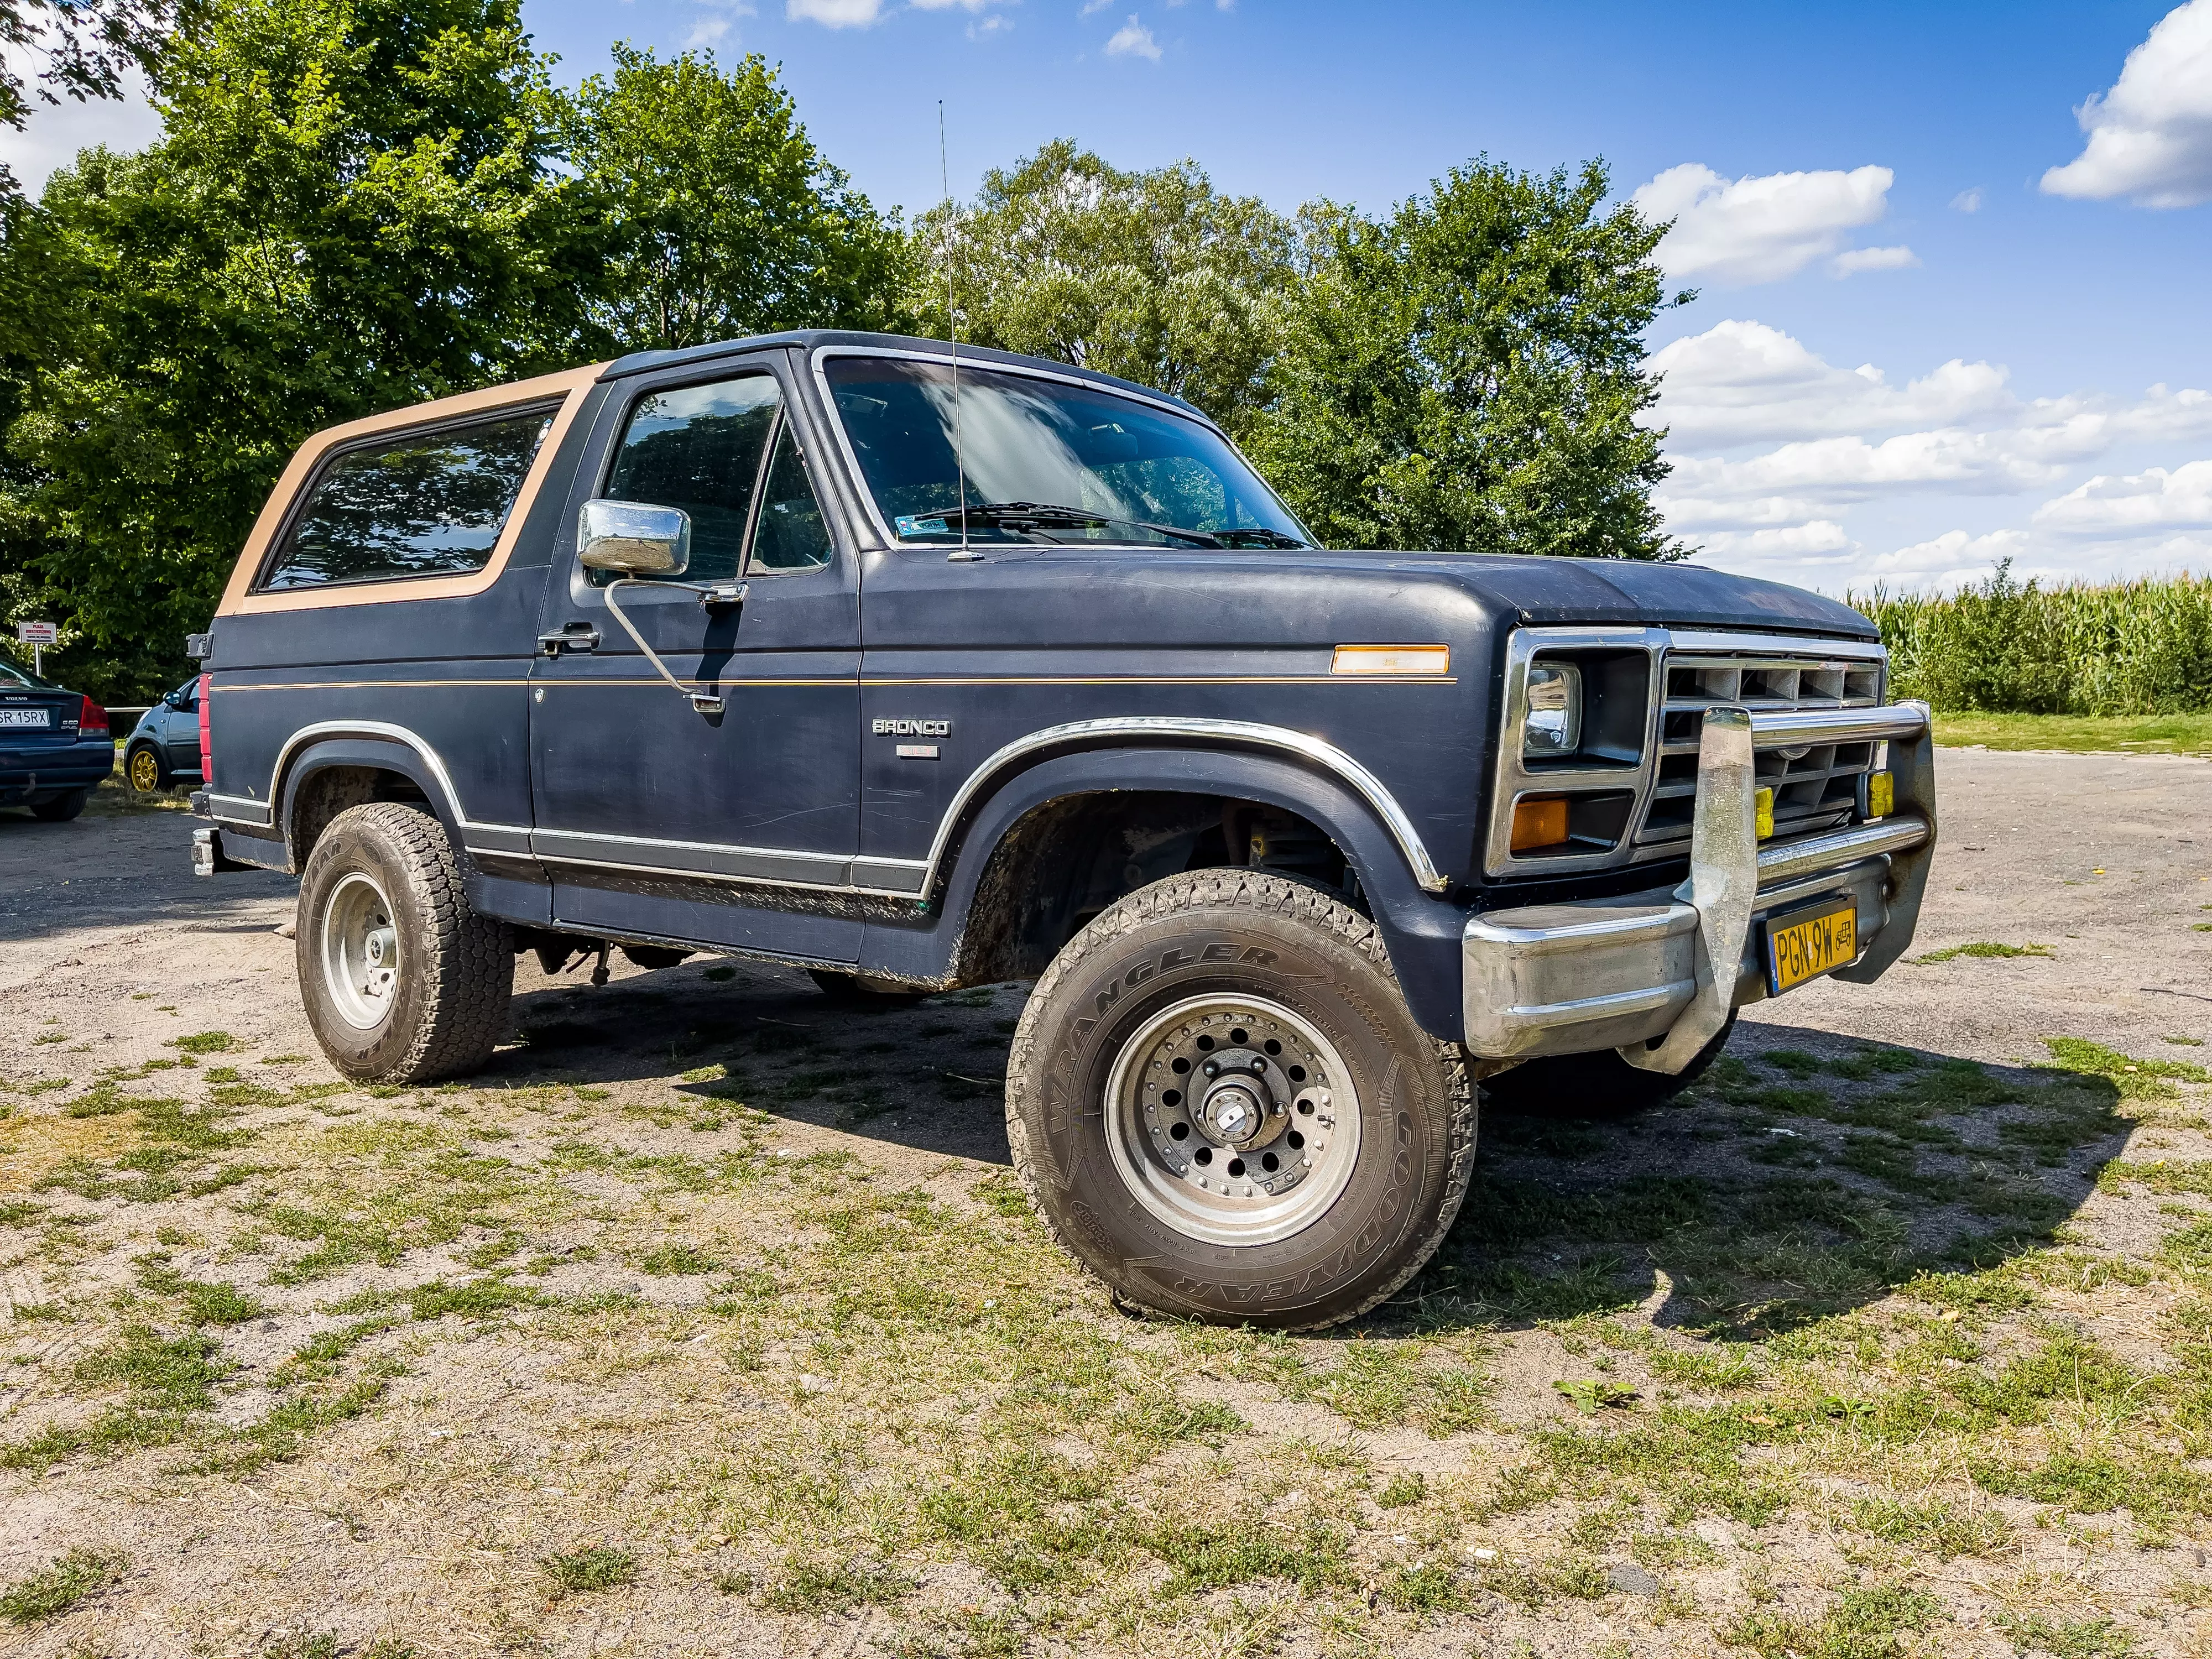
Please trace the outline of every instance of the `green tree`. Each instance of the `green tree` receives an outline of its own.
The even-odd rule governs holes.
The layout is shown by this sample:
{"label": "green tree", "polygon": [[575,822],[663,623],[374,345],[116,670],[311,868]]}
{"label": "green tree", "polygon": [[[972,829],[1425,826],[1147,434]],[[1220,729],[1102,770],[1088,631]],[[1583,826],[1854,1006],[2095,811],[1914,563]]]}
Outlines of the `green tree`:
{"label": "green tree", "polygon": [[940,337],[947,330],[947,266],[963,340],[1054,359],[1139,381],[1194,402],[1233,433],[1243,429],[1264,397],[1267,366],[1278,349],[1296,268],[1297,227],[1256,199],[1219,193],[1194,161],[1147,172],[1123,172],[1063,139],[1006,170],[988,173],[975,203],[923,214],[912,235],[917,268],[913,305]]}
{"label": "green tree", "polygon": [[1626,203],[1607,209],[1607,176],[1601,162],[1540,175],[1479,160],[1450,172],[1379,222],[1324,205],[1309,210],[1316,254],[1272,373],[1272,395],[1247,443],[1261,467],[1313,531],[1331,545],[1670,559],[1687,552],[1665,535],[1648,495],[1667,473],[1658,432],[1637,421],[1657,396],[1641,337],[1666,298],[1652,252],[1664,230]]}
{"label": "green tree", "polygon": [[0,476],[1,577],[18,616],[31,605],[69,624],[75,641],[59,665],[88,689],[118,698],[150,694],[182,674],[181,635],[204,624],[244,536],[291,450],[313,430],[357,416],[576,360],[589,333],[581,299],[594,273],[551,168],[560,106],[519,22],[518,0],[233,0],[173,46],[154,81],[164,137],[136,156],[90,149],[21,211],[0,260],[0,301],[41,296],[0,332],[8,461]]}
{"label": "green tree", "polygon": [[591,305],[592,321],[623,349],[671,349],[799,326],[880,328],[897,326],[904,240],[814,147],[773,69],[754,54],[725,74],[710,54],[686,52],[667,63],[625,44],[615,46],[613,76],[587,77],[579,90],[568,125],[568,146],[584,210],[595,219],[605,267]]}
{"label": "green tree", "polygon": [[[57,105],[63,95],[79,100],[119,98],[124,93],[124,76],[131,67],[151,68],[158,57],[170,21],[190,22],[197,14],[197,7],[179,8],[168,0],[0,0],[0,125],[22,130],[33,100]],[[10,169],[0,163],[0,198],[16,197],[19,188]],[[35,56],[45,61],[27,80],[16,66],[21,59]]]}

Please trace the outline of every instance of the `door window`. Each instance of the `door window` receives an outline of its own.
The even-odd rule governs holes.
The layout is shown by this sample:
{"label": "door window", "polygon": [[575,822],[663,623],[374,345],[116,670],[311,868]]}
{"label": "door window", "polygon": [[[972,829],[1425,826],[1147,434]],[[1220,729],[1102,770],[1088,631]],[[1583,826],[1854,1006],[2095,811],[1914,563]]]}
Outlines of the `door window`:
{"label": "door window", "polygon": [[[762,470],[762,461],[780,406],[780,392],[773,375],[758,373],[726,380],[652,392],[641,398],[629,416],[604,495],[610,499],[680,508],[691,517],[691,561],[681,580],[707,582],[733,580],[739,574],[748,525]],[[593,572],[594,581],[611,579],[609,573]]]}
{"label": "door window", "polygon": [[270,567],[260,587],[269,591],[476,572],[488,564],[550,419],[540,410],[382,441],[343,451],[326,466]]}
{"label": "door window", "polygon": [[813,490],[787,421],[780,429],[764,490],[748,574],[769,574],[817,568],[828,563],[831,556],[831,544],[818,501]]}

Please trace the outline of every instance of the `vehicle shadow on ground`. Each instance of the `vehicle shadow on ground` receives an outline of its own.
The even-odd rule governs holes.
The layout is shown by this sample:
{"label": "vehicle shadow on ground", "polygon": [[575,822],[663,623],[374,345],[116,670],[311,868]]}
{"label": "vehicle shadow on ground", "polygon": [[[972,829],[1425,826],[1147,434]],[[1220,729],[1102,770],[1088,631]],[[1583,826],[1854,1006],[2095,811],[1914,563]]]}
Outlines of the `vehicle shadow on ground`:
{"label": "vehicle shadow on ground", "polygon": [[1562,1101],[1551,1109],[1486,1114],[1482,1155],[1458,1222],[1431,1265],[1386,1312],[1389,1322],[1414,1328],[1527,1325],[1644,1307],[1656,1322],[1722,1340],[1760,1340],[1872,1301],[1923,1274],[1984,1270],[2049,1243],[2087,1197],[2131,1127],[2112,1078],[2053,1066],[1990,1066],[1927,1050],[1857,1042],[1818,1030],[1766,1024],[1742,1028],[1711,1072],[1673,1103],[1624,1119],[1604,1116],[1601,1103]]}
{"label": "vehicle shadow on ground", "polygon": [[[1744,1026],[1712,1071],[1674,1102],[1630,1117],[1605,1117],[1602,1103],[1562,1100],[1548,1109],[1486,1111],[1474,1179],[1456,1224],[1431,1267],[1360,1328],[1379,1333],[1512,1328],[1646,1306],[1657,1322],[1729,1340],[1760,1340],[1871,1301],[1923,1273],[1985,1268],[2048,1243],[2090,1193],[2130,1127],[2113,1078],[2053,1067],[1987,1066],[1931,1051],[1863,1042],[1814,1029]],[[691,964],[591,989],[556,986],[517,997],[520,1044],[501,1051],[479,1086],[670,1079],[671,1106],[708,1125],[726,1101],[908,1148],[1005,1164],[1002,1097],[1008,1042],[1026,987],[978,988],[886,1010],[858,1009],[824,998],[804,975],[778,969]]]}

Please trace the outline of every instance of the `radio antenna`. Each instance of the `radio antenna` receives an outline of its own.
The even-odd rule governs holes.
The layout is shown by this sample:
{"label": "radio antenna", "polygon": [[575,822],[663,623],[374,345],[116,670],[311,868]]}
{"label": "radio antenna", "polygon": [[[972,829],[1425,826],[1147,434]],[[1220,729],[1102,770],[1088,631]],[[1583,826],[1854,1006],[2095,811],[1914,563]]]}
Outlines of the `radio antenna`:
{"label": "radio antenna", "polygon": [[950,190],[944,101],[937,100],[939,120],[941,184],[944,208],[944,240],[948,330],[951,349],[952,421],[952,446],[956,464],[957,505],[960,512],[960,548],[949,558],[969,562],[980,556],[969,551],[959,380],[955,282],[952,264],[954,209]]}

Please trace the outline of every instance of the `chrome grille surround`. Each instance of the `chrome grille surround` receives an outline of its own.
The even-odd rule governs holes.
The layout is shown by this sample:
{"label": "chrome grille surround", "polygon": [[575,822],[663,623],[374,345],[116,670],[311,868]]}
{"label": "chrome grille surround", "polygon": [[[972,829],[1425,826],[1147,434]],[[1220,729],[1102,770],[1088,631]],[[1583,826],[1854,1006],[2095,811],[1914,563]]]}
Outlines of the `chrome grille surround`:
{"label": "chrome grille surround", "polygon": [[[1630,627],[1528,627],[1516,629],[1507,641],[1499,739],[1483,867],[1492,878],[1528,878],[1615,868],[1687,854],[1696,789],[1699,728],[1705,709],[1717,705],[1741,706],[1754,713],[1848,710],[1881,707],[1886,688],[1887,652],[1878,641],[1744,632]],[[1561,653],[1641,653],[1645,659],[1648,707],[1638,757],[1530,763],[1521,752],[1528,670],[1539,657]],[[1853,738],[1847,728],[1834,741],[1757,754],[1758,782],[1776,790],[1774,843],[1857,822],[1865,814],[1864,778],[1881,757],[1879,741]],[[1624,830],[1610,846],[1583,851],[1515,855],[1510,850],[1513,805],[1525,796],[1593,791],[1632,794]]]}

